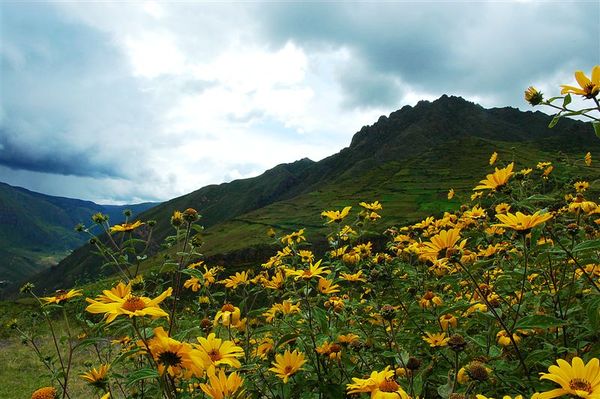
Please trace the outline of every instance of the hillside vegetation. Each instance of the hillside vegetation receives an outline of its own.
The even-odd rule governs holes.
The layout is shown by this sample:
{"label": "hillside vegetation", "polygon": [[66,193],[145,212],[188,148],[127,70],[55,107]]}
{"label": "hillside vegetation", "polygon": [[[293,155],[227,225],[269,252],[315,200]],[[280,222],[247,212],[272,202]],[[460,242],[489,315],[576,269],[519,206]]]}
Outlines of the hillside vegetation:
{"label": "hillside vegetation", "polygon": [[122,206],[100,205],[87,201],[46,195],[0,183],[0,279],[3,283],[18,282],[56,264],[69,253],[86,242],[87,238],[73,229],[78,223],[88,223],[93,214],[100,212],[108,215],[112,223],[121,223],[124,219],[123,211],[128,208],[136,215],[157,204],[149,203]]}
{"label": "hillside vegetation", "polygon": [[[202,252],[206,258],[234,269],[258,264],[269,250],[270,239],[265,233],[270,227],[283,232],[305,227],[316,248],[324,247],[322,222],[319,217],[320,210],[368,199],[377,199],[387,206],[382,225],[395,225],[417,220],[429,214],[457,208],[459,201],[449,202],[445,199],[449,188],[455,188],[459,198],[468,198],[471,193],[472,182],[477,179],[491,152],[496,151],[520,165],[532,164],[538,160],[558,161],[563,159],[578,158],[587,151],[600,151],[600,146],[587,124],[563,118],[554,129],[547,129],[551,117],[540,112],[522,112],[513,108],[487,109],[458,97],[443,96],[434,102],[421,101],[414,107],[406,106],[356,133],[349,147],[316,163],[306,158],[290,164],[279,165],[257,177],[204,187],[187,195],[170,200],[141,214],[141,220],[154,220],[152,254],[160,250],[159,244],[172,231],[168,221],[173,211],[190,207],[200,210],[204,227]],[[32,280],[39,288],[49,291],[96,279],[98,275],[110,273],[112,269],[101,269],[101,262],[88,245],[80,248],[57,265]],[[594,181],[600,174],[597,167],[584,169],[575,164],[567,172]],[[151,261],[148,267],[158,261]]]}

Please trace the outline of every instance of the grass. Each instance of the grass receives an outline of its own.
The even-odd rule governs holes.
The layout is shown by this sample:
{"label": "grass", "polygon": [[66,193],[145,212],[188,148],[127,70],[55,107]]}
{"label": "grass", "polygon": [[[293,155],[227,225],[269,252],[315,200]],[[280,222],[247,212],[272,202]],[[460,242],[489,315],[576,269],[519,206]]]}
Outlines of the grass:
{"label": "grass", "polygon": [[[31,392],[42,387],[51,385],[51,375],[30,345],[25,343],[18,336],[18,331],[7,326],[12,319],[17,319],[20,327],[27,331],[34,325],[36,318],[31,316],[37,313],[37,306],[29,300],[22,300],[18,302],[0,302],[2,330],[0,336],[0,362],[3,366],[1,374],[0,397],[4,399],[21,399],[29,396]],[[36,336],[35,342],[44,357],[51,356],[56,357],[56,353],[50,332],[43,322],[35,328],[40,330],[40,334]],[[71,375],[78,375],[87,370],[85,363],[91,359],[92,354],[89,349],[83,349],[74,353]],[[90,397],[92,392],[79,377],[70,380],[72,399]],[[64,320],[55,319],[53,323],[57,336],[66,335],[66,325]],[[59,347],[63,348],[67,343],[63,341]],[[81,331],[73,331],[76,336]],[[69,324],[74,325],[73,320]]]}

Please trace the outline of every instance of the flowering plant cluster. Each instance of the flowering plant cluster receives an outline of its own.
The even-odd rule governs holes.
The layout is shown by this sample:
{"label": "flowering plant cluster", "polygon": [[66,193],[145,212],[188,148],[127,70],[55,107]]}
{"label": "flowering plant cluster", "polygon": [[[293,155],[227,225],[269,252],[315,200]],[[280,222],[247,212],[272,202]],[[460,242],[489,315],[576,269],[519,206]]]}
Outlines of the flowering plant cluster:
{"label": "flowering plant cluster", "polygon": [[[559,110],[548,127],[554,127],[562,116],[581,116],[586,120],[591,121],[596,135],[600,138],[600,118],[596,115],[600,110],[600,103],[598,99],[600,92],[600,65],[595,65],[592,69],[590,78],[581,70],[575,72],[575,78],[578,86],[568,85],[561,85],[561,96],[557,96],[545,99],[542,92],[532,86],[525,90],[525,100],[533,106],[544,105]],[[584,100],[592,100],[593,106],[588,106],[572,108],[572,94],[579,96]],[[561,105],[556,104],[562,101]]]}
{"label": "flowering plant cluster", "polygon": [[[98,398],[347,398],[520,398],[548,399],[558,397],[600,398],[600,238],[600,208],[593,198],[594,184],[587,181],[593,167],[590,153],[571,163],[541,162],[531,165],[503,161],[501,154],[493,153],[489,163],[493,169],[468,192],[451,188],[446,198],[456,209],[409,225],[392,227],[376,235],[384,208],[380,201],[364,202],[322,212],[328,249],[318,252],[304,229],[277,233],[273,228],[268,232],[276,248],[270,258],[248,270],[232,270],[222,266],[206,264],[199,250],[202,243],[197,210],[174,211],[171,221],[175,234],[167,240],[170,247],[165,263],[151,270],[142,267],[154,224],[150,221],[110,226],[102,215],[95,215],[94,222],[103,226],[108,238],[95,237],[91,240],[120,278],[102,291],[92,286],[38,298],[54,339],[56,357],[48,357],[40,352],[34,334],[16,324],[15,328],[38,354],[53,383],[32,393],[32,399],[71,398],[71,379],[78,378],[86,382]],[[93,363],[86,372],[73,376],[72,355],[77,351],[89,351]],[[56,338],[52,326],[58,312],[71,326],[65,339]],[[23,290],[36,297],[30,285]]]}

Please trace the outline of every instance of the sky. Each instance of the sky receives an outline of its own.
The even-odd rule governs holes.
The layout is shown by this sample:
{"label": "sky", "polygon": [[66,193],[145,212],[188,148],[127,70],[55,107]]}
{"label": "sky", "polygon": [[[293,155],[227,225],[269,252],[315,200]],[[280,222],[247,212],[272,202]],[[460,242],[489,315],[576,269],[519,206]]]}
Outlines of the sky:
{"label": "sky", "polygon": [[443,94],[458,95],[487,107],[509,106],[530,109],[523,99],[523,89],[533,84],[545,93],[558,96],[561,84],[574,84],[573,71],[582,69],[588,76],[593,66],[600,63],[600,1],[410,2],[210,2],[104,1],[20,2],[0,1],[0,181],[47,194],[78,198],[106,204],[118,204],[168,200],[205,186],[258,175],[272,167],[307,157],[317,161],[347,147],[355,131],[404,106],[438,98]]}

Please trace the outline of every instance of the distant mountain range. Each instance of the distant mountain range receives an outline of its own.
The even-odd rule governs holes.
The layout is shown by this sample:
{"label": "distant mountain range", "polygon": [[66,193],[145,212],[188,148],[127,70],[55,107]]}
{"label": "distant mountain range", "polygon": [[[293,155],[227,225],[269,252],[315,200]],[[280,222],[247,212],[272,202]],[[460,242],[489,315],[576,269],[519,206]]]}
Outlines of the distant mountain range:
{"label": "distant mountain range", "polygon": [[[380,200],[384,206],[381,230],[386,226],[414,221],[427,215],[455,208],[472,193],[472,187],[491,170],[488,162],[491,152],[498,151],[500,162],[516,161],[517,168],[534,167],[540,160],[581,159],[587,151],[600,155],[600,141],[594,136],[591,125],[564,118],[552,129],[547,128],[552,117],[540,112],[523,112],[511,107],[487,109],[458,97],[444,96],[433,102],[421,101],[414,107],[406,106],[369,126],[365,126],[355,134],[349,147],[316,163],[307,159],[277,166],[256,177],[206,187],[156,206],[140,214],[139,219],[153,219],[158,222],[153,236],[159,242],[173,231],[168,221],[173,211],[191,207],[201,211],[205,243],[202,250],[209,262],[221,263],[231,269],[256,266],[270,254],[269,239],[265,233],[269,227],[283,233],[305,226],[308,235],[315,239],[323,236],[323,222],[319,217],[321,210],[338,209],[347,205],[358,206],[358,202]],[[40,287],[50,289],[65,288],[75,283],[93,280],[102,274],[99,259],[91,253],[89,245],[84,245],[54,267],[35,277],[34,282]],[[570,172],[583,179],[593,180],[600,177],[600,167],[585,168],[582,162],[576,162]],[[449,188],[454,188],[458,198],[449,202],[446,197]]]}
{"label": "distant mountain range", "polygon": [[88,240],[84,235],[75,231],[74,227],[79,223],[89,225],[93,214],[100,212],[109,215],[111,223],[121,223],[124,219],[123,211],[128,208],[136,215],[158,204],[152,203],[119,206],[109,205],[100,205],[90,201],[51,196],[38,193],[22,188],[0,183],[0,282],[14,282],[26,278],[56,264],[72,250],[84,244]]}

